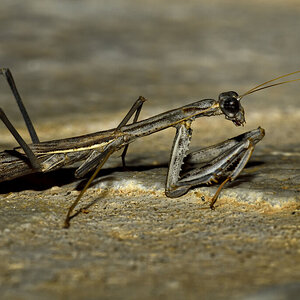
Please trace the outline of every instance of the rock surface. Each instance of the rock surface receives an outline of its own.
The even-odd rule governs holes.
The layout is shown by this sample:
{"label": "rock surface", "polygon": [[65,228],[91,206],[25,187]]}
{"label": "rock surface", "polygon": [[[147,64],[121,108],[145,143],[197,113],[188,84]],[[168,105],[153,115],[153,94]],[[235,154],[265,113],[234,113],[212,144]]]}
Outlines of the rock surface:
{"label": "rock surface", "polygon": [[[266,129],[266,136],[257,146],[249,163],[237,180],[225,187],[214,211],[206,208],[218,185],[195,188],[179,199],[170,199],[164,196],[164,185],[174,128],[139,140],[130,146],[127,158],[128,170],[122,170],[119,155],[112,157],[85,195],[79,206],[86,209],[73,218],[69,231],[61,228],[67,210],[78,194],[84,181],[73,178],[74,167],[46,174],[30,176],[0,184],[0,291],[2,299],[83,299],[268,299],[276,294],[285,299],[296,299],[300,288],[300,124],[299,83],[293,83],[249,96],[243,100],[247,121],[245,128],[235,127],[221,116],[194,121],[192,149],[207,146],[260,126]],[[298,68],[300,40],[298,32],[300,7],[297,1],[257,1],[248,2],[212,0],[208,2],[192,0],[144,1],[131,0],[125,1],[27,1],[11,0],[2,2],[0,14],[1,38],[0,59],[2,67],[10,67],[42,141],[60,138],[116,127],[138,95],[148,97],[140,117],[144,118],[204,98],[216,98],[221,91],[236,90],[243,92],[260,83]],[[1,106],[23,136],[27,134],[9,90],[2,80],[1,87]],[[1,127],[1,149],[8,149],[17,145],[5,128]]]}

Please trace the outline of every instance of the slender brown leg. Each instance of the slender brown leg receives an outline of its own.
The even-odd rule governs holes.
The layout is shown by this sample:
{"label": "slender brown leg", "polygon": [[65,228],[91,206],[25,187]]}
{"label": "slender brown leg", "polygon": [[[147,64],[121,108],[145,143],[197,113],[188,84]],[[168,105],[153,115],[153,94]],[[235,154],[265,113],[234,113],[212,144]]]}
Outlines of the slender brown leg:
{"label": "slender brown leg", "polygon": [[14,137],[18,143],[24,151],[28,158],[32,167],[37,170],[40,170],[41,168],[40,164],[37,158],[26,142],[23,139],[9,120],[3,110],[0,107],[0,118],[5,125]]}
{"label": "slender brown leg", "polygon": [[12,75],[9,69],[7,68],[0,68],[0,74],[2,74],[5,78],[12,92],[20,110],[28,130],[31,137],[32,141],[34,144],[39,143],[39,139],[33,125],[31,120],[24,105],[20,95],[18,91]]}
{"label": "slender brown leg", "polygon": [[[140,96],[134,104],[130,110],[118,126],[117,129],[121,129],[123,126],[127,124],[127,123],[134,113],[135,113],[135,115],[132,123],[136,123],[140,114],[141,110],[143,105],[146,100],[144,97]],[[126,145],[121,155],[123,168],[126,168],[125,157],[127,153],[129,145]]]}
{"label": "slender brown leg", "polygon": [[[115,150],[116,148],[111,146],[98,156],[91,160],[88,164],[84,165],[85,167],[77,169],[75,173],[78,177],[82,176],[96,164],[98,164],[96,169],[76,199],[70,207],[67,214],[64,224],[64,228],[69,228],[70,224],[70,221],[73,216],[71,215],[74,209],[82,197],[85,192],[88,188],[103,166],[110,156]],[[137,121],[139,115],[143,104],[147,100],[143,97],[139,97],[138,99],[131,108],[124,118],[117,127],[116,129],[119,130],[124,126],[125,126],[135,112],[133,123]],[[123,167],[125,163],[125,157],[128,147],[127,145],[126,145],[122,155]]]}

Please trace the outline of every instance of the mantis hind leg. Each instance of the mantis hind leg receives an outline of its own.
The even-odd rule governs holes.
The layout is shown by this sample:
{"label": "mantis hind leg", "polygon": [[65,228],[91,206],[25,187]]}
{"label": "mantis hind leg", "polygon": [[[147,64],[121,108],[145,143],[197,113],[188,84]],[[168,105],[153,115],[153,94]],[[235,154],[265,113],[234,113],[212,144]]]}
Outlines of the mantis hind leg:
{"label": "mantis hind leg", "polygon": [[0,68],[0,74],[4,76],[12,92],[17,103],[24,120],[32,141],[34,144],[39,143],[39,139],[33,125],[31,120],[24,105],[21,97],[16,86],[14,79],[11,72],[8,68]]}
{"label": "mantis hind leg", "polygon": [[28,145],[20,135],[18,132],[9,120],[3,110],[0,107],[0,118],[5,125],[14,137],[20,146],[24,151],[28,158],[31,165],[34,170],[41,170],[41,166],[37,158],[33,152]]}

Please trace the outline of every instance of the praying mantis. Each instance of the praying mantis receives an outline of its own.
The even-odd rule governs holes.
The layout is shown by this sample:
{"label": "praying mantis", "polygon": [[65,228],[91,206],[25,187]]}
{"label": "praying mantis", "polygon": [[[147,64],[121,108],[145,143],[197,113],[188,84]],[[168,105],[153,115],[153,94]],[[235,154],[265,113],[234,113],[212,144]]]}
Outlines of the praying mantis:
{"label": "praying mantis", "polygon": [[[82,162],[75,172],[75,177],[81,178],[91,171],[94,172],[69,209],[64,224],[65,229],[69,227],[73,211],[85,192],[110,156],[117,150],[123,149],[121,157],[125,167],[125,158],[129,144],[140,138],[160,131],[173,126],[176,130],[171,151],[165,187],[165,193],[167,197],[179,197],[185,194],[193,187],[203,184],[218,183],[219,178],[223,180],[212,199],[209,207],[213,209],[221,190],[227,182],[232,182],[243,170],[250,158],[256,145],[265,136],[265,131],[260,127],[244,133],[215,145],[211,146],[188,153],[190,143],[192,136],[192,122],[201,117],[224,116],[228,120],[232,121],[235,126],[242,126],[245,122],[245,114],[241,102],[244,97],[257,91],[282,84],[300,80],[296,79],[272,83],[277,80],[299,73],[300,71],[285,74],[265,82],[240,95],[234,91],[222,92],[217,99],[204,99],[154,116],[143,120],[138,120],[143,105],[146,100],[143,96],[138,98],[121,122],[116,128],[80,136],[57,140],[41,142],[40,141],[17,88],[11,71],[7,68],[1,68],[0,73],[6,80],[19,107],[32,141],[31,145],[27,144],[17,131],[0,107],[0,118],[20,146],[10,150],[0,152],[0,182],[13,179],[25,175],[38,172],[49,172],[78,162]],[[188,171],[182,173],[181,169],[185,165],[191,166]],[[129,124],[132,117],[133,121]]]}

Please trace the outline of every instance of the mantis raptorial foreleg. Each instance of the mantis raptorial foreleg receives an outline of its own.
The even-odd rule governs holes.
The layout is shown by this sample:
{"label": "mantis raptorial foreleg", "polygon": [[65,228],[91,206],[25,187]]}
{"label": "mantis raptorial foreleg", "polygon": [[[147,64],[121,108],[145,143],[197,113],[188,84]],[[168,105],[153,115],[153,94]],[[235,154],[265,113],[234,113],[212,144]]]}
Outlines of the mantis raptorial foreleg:
{"label": "mantis raptorial foreleg", "polygon": [[[228,181],[232,181],[238,176],[245,166],[249,159],[254,149],[255,144],[263,138],[264,134],[264,130],[260,128],[250,131],[218,144],[190,153],[186,158],[186,155],[191,137],[190,122],[182,122],[177,128],[170,159],[166,185],[166,195],[169,197],[179,197],[186,193],[191,187],[203,184],[209,184],[213,182],[217,182],[218,178],[223,177],[227,177],[220,186],[212,200],[211,207],[212,209],[222,188]],[[189,165],[190,170],[182,173],[180,167]],[[228,170],[233,164],[237,164],[232,170]]]}
{"label": "mantis raptorial foreleg", "polygon": [[190,187],[180,186],[178,184],[180,177],[181,168],[183,164],[183,161],[187,154],[188,149],[192,134],[192,130],[190,127],[192,121],[184,121],[176,126],[176,134],[173,141],[173,145],[171,151],[168,171],[166,181],[165,194],[169,197],[178,197],[186,193]]}

